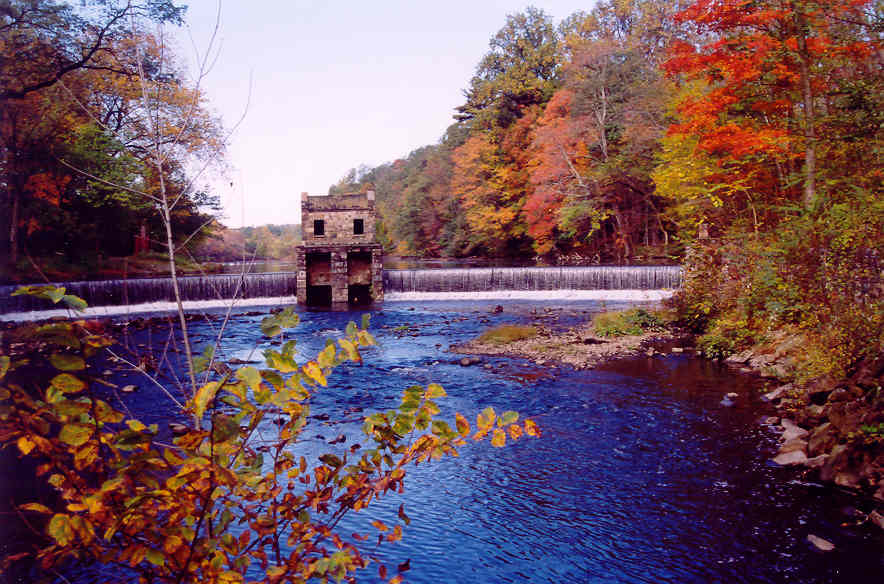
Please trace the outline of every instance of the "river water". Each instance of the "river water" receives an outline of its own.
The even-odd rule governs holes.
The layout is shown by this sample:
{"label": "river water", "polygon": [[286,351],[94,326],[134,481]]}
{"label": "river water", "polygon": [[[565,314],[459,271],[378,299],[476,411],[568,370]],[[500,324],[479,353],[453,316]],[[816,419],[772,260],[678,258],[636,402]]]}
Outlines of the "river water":
{"label": "river water", "polygon": [[[622,360],[590,371],[540,367],[518,359],[484,358],[481,364],[464,368],[447,348],[496,324],[530,321],[534,309],[552,326],[565,327],[601,309],[599,301],[510,302],[453,301],[393,301],[371,311],[371,328],[380,346],[366,350],[364,365],[342,365],[315,399],[311,412],[330,418],[312,420],[300,449],[310,457],[366,441],[360,430],[363,415],[397,406],[403,389],[414,384],[441,383],[448,393],[442,415],[451,422],[455,410],[470,418],[487,405],[499,411],[513,409],[536,420],[544,433],[540,439],[523,439],[498,450],[486,442],[465,447],[459,456],[410,469],[404,495],[389,495],[365,512],[347,517],[340,532],[372,532],[368,520],[378,518],[394,525],[400,503],[412,520],[401,542],[381,546],[375,553],[393,568],[410,559],[407,583],[582,582],[876,582],[884,578],[884,535],[872,525],[852,526],[850,513],[858,501],[830,488],[803,481],[800,472],[768,463],[777,448],[774,431],[758,421],[771,412],[759,399],[761,383],[708,362],[679,354]],[[304,312],[296,336],[301,356],[312,356],[363,312]],[[231,321],[223,348],[225,358],[254,359],[270,342],[261,339],[257,326],[264,314],[240,314]],[[136,377],[120,373],[117,381],[138,383],[141,389],[127,399],[149,422],[170,420],[164,399]],[[157,343],[164,336],[160,327],[137,332],[132,343]],[[819,553],[805,540],[812,533],[836,544],[834,552]],[[217,322],[193,322],[196,338],[210,340]],[[360,581],[377,582],[375,569],[357,575]],[[721,404],[727,392],[739,393],[732,406]],[[346,443],[332,447],[326,442],[344,434]],[[608,302],[605,309],[625,306]]]}

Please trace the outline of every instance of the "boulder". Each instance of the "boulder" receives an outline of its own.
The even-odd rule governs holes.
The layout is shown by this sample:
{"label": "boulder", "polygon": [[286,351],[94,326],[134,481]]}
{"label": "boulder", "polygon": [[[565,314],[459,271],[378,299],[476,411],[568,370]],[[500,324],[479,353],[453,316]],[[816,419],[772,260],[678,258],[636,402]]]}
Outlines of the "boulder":
{"label": "boulder", "polygon": [[809,455],[814,456],[829,452],[836,443],[838,436],[838,431],[829,421],[813,429],[808,442],[808,451]]}
{"label": "boulder", "polygon": [[839,444],[833,447],[825,463],[822,467],[820,473],[820,478],[824,481],[833,481],[837,473],[842,471],[846,467],[848,459],[847,454],[847,446],[843,444]]}
{"label": "boulder", "polygon": [[725,362],[729,363],[738,364],[744,364],[748,362],[753,356],[752,350],[746,350],[741,352],[733,354],[726,358]]}
{"label": "boulder", "polygon": [[774,401],[781,398],[788,392],[793,389],[793,384],[784,384],[769,392],[763,395],[762,398],[765,401]]}
{"label": "boulder", "polygon": [[858,488],[860,479],[855,473],[849,472],[838,472],[834,478],[834,483],[839,486],[852,489]]}
{"label": "boulder", "polygon": [[834,544],[818,536],[812,534],[808,534],[807,541],[811,543],[817,550],[825,552],[831,551],[835,549]]}
{"label": "boulder", "polygon": [[808,459],[805,464],[808,468],[821,468],[825,463],[828,458],[828,454],[822,454]]}
{"label": "boulder", "polygon": [[472,365],[472,363],[471,359],[467,357],[464,357],[459,360],[460,365],[466,367]]}
{"label": "boulder", "polygon": [[804,438],[810,433],[805,429],[798,426],[791,420],[783,418],[779,424],[785,429],[780,438],[785,442],[797,438]]}
{"label": "boulder", "polygon": [[884,530],[884,515],[883,515],[877,511],[872,511],[869,515],[869,520],[875,525]]}
{"label": "boulder", "polygon": [[684,348],[680,347],[672,347],[671,350],[672,353],[682,353],[684,352]]}
{"label": "boulder", "polygon": [[842,433],[840,434],[846,434],[857,429],[861,424],[867,412],[867,407],[863,403],[852,401],[848,402],[839,402],[832,404],[828,407],[828,416],[830,423]]}
{"label": "boulder", "polygon": [[850,400],[851,396],[850,392],[846,388],[840,387],[831,392],[828,397],[827,403],[836,403]]}
{"label": "boulder", "polygon": [[778,454],[785,454],[796,451],[806,451],[808,443],[804,439],[800,438],[793,438],[783,443],[780,448]]}
{"label": "boulder", "polygon": [[133,393],[135,392],[137,388],[135,385],[130,384],[122,387],[120,390],[123,393]]}
{"label": "boulder", "polygon": [[796,450],[784,454],[780,454],[773,458],[773,462],[781,466],[802,465],[806,463],[808,459],[803,450]]}

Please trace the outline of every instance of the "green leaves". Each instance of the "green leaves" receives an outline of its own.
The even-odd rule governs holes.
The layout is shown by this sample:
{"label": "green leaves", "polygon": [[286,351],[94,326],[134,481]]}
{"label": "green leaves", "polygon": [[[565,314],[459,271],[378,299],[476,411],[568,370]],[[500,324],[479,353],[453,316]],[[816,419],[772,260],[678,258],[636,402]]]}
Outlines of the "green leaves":
{"label": "green leaves", "polygon": [[266,336],[272,337],[281,334],[285,328],[294,328],[299,322],[299,318],[292,308],[287,308],[282,311],[266,317],[261,321],[260,328],[262,333]]}
{"label": "green leaves", "polygon": [[86,309],[87,303],[81,298],[77,296],[69,294],[65,294],[65,287],[58,287],[50,285],[39,285],[37,286],[22,286],[17,289],[11,294],[12,296],[27,295],[48,300],[55,304],[62,301],[70,308],[77,311],[82,311]]}
{"label": "green leaves", "polygon": [[54,353],[50,356],[49,360],[53,367],[62,371],[76,371],[85,369],[86,365],[83,358],[75,355],[64,353]]}
{"label": "green leaves", "polygon": [[86,388],[86,383],[74,376],[68,373],[63,373],[55,376],[51,381],[51,385],[64,393],[76,393],[81,391]]}
{"label": "green leaves", "polygon": [[73,446],[79,446],[87,442],[91,438],[95,426],[78,423],[71,423],[63,425],[59,434],[59,439],[66,444]]}

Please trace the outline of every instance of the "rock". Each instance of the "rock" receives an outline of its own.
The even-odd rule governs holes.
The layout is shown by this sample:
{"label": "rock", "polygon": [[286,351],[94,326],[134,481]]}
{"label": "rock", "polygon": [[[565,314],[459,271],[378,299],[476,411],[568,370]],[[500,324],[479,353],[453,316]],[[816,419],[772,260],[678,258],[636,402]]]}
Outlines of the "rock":
{"label": "rock", "polygon": [[794,451],[779,455],[773,458],[773,462],[781,466],[800,465],[804,464],[808,461],[806,454],[801,450]]}
{"label": "rock", "polygon": [[653,357],[656,353],[654,349],[652,348],[646,351],[646,355],[649,357]]}
{"label": "rock", "polygon": [[839,486],[852,489],[856,489],[859,485],[859,478],[856,474],[849,472],[840,472],[835,475],[834,483]]}
{"label": "rock", "polygon": [[114,373],[110,370],[105,370],[102,372],[102,376],[110,376]]}
{"label": "rock", "polygon": [[847,458],[847,447],[844,443],[834,446],[820,472],[820,478],[824,481],[833,481],[837,473],[841,471],[846,466]]}
{"label": "rock", "polygon": [[725,407],[730,407],[734,405],[734,402],[726,396],[725,398],[721,400],[720,405],[724,406]]}
{"label": "rock", "polygon": [[785,429],[780,439],[784,441],[788,441],[795,438],[803,438],[809,434],[807,430],[798,426],[791,420],[783,418],[779,424]]}
{"label": "rock", "polygon": [[680,347],[672,347],[671,350],[672,353],[682,353],[684,352],[684,348]]}
{"label": "rock", "polygon": [[808,452],[812,457],[830,451],[837,441],[838,432],[828,421],[814,429],[810,436],[808,443]]}
{"label": "rock", "polygon": [[135,392],[137,388],[135,385],[130,384],[123,386],[120,390],[121,392],[126,393],[133,393]]}
{"label": "rock", "polygon": [[773,390],[763,395],[762,398],[765,401],[774,401],[783,397],[787,392],[793,388],[793,384],[786,384],[780,386]]}
{"label": "rock", "polygon": [[752,358],[753,354],[751,350],[747,350],[731,355],[724,360],[728,363],[739,364],[745,364]]}
{"label": "rock", "polygon": [[484,367],[486,370],[490,370],[493,369],[493,365],[486,363],[485,365],[484,363]]}
{"label": "rock", "polygon": [[821,468],[825,463],[828,458],[828,454],[822,454],[808,459],[805,464],[808,468]]}
{"label": "rock", "polygon": [[471,359],[467,357],[464,357],[459,360],[460,365],[466,367],[472,365],[472,363]]}
{"label": "rock", "polygon": [[839,402],[828,406],[828,418],[832,425],[839,430],[841,434],[846,434],[857,429],[860,426],[867,411],[865,404],[858,402]]}
{"label": "rock", "polygon": [[806,451],[807,446],[808,442],[800,438],[794,438],[787,441],[782,444],[779,450],[779,454],[784,454],[795,451]]}
{"label": "rock", "polygon": [[822,538],[812,534],[808,534],[807,541],[811,543],[814,547],[820,551],[826,552],[834,550],[835,548],[834,544]]}
{"label": "rock", "polygon": [[726,394],[726,397],[729,399],[736,399],[740,395],[735,392],[730,392]]}
{"label": "rock", "polygon": [[496,305],[493,310],[492,312],[495,314],[499,314],[503,312],[503,310],[504,310],[502,305]]}
{"label": "rock", "polygon": [[775,425],[779,424],[780,418],[776,416],[765,416],[760,419],[760,423],[766,425]]}
{"label": "rock", "polygon": [[884,530],[884,515],[883,515],[877,511],[872,511],[869,515],[869,520],[883,530]]}
{"label": "rock", "polygon": [[831,392],[828,397],[827,403],[836,403],[850,400],[851,394],[846,388],[840,387]]}
{"label": "rock", "polygon": [[180,436],[185,434],[188,432],[188,428],[184,425],[179,423],[169,423],[169,428],[174,436]]}
{"label": "rock", "polygon": [[333,439],[328,441],[328,444],[335,444],[342,443],[346,441],[346,437],[344,434],[340,434],[335,438]]}

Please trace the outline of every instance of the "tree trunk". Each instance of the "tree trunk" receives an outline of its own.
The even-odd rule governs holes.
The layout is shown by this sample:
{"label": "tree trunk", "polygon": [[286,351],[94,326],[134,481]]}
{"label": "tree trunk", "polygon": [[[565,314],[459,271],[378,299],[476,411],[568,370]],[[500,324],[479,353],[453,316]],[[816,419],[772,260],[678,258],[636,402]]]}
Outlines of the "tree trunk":
{"label": "tree trunk", "polygon": [[805,162],[804,167],[804,190],[803,201],[806,208],[811,206],[816,198],[815,183],[815,127],[814,98],[811,85],[810,74],[810,57],[807,46],[807,24],[805,16],[800,10],[795,9],[796,33],[798,44],[799,62],[802,90],[802,97],[804,112]]}

